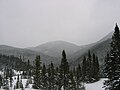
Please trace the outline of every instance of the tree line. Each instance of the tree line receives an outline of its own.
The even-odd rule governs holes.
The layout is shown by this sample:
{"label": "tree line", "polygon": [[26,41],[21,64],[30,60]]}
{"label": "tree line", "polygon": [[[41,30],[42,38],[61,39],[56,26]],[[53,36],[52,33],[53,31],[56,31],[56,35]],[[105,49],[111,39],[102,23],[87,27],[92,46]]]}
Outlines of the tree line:
{"label": "tree line", "polygon": [[114,32],[112,36],[112,40],[110,45],[110,47],[111,45],[110,50],[107,54],[105,58],[104,73],[106,78],[108,78],[108,80],[106,80],[104,84],[105,84],[105,90],[120,90],[120,31],[118,25],[116,24]]}
{"label": "tree line", "polygon": [[[32,71],[33,68],[30,64],[29,59],[28,62],[24,62],[22,58],[21,59],[21,55],[20,57],[16,57],[13,55],[8,56],[6,55],[0,54],[0,72],[1,70],[0,79],[0,89],[2,85],[5,90],[9,90],[9,84],[10,82],[10,87],[12,87],[13,77],[14,76],[15,76],[14,70],[15,72],[15,70],[18,71],[23,71],[22,75],[25,76],[25,75],[29,76],[32,75]],[[16,82],[16,87],[14,88],[18,88],[18,82],[21,84],[21,81],[20,83],[19,78],[17,83]],[[30,69],[31,71],[29,71]]]}
{"label": "tree line", "polygon": [[64,49],[62,53],[62,55],[61,64],[57,67],[54,67],[54,65],[51,61],[51,63],[46,69],[46,65],[44,63],[42,66],[41,60],[39,55],[37,56],[36,57],[34,65],[34,70],[33,74],[34,80],[33,88],[37,89],[48,90],[61,90],[62,87],[63,89],[64,90],[85,90],[84,84],[85,82],[89,83],[94,82],[99,80],[99,69],[100,71],[98,59],[97,55],[94,54],[94,52],[92,56],[89,49],[87,59],[85,56],[82,63],[83,64],[78,64],[78,66],[71,69],[67,60],[66,54]]}
{"label": "tree line", "polygon": [[[44,64],[41,63],[41,59],[39,55],[37,56],[34,62],[34,66],[32,66],[31,67],[29,59],[27,63],[22,61],[22,60],[23,59],[12,56],[8,56],[0,54],[0,64],[5,66],[4,73],[4,77],[0,76],[0,86],[2,85],[6,86],[8,83],[7,81],[9,77],[11,83],[12,85],[12,79],[13,73],[12,69],[19,70],[23,71],[21,79],[24,76],[29,76],[26,78],[31,79],[32,76],[33,78],[33,88],[37,89],[48,90],[61,90],[61,88],[64,90],[85,90],[84,83],[91,83],[99,80],[100,78],[100,71],[99,60],[98,56],[94,53],[91,54],[90,49],[88,52],[87,56],[84,56],[82,63],[79,63],[78,66],[71,68],[70,67],[69,63],[66,56],[65,50],[63,50],[62,55],[62,57],[60,65],[57,68],[51,61],[51,63],[48,67]],[[105,86],[105,90],[120,90],[120,31],[118,25],[116,24],[115,30],[113,34],[112,39],[110,46],[111,46],[105,58],[104,71],[103,71],[106,78],[108,78],[108,80],[106,80],[104,84]],[[22,85],[19,79],[19,74],[18,76],[16,86],[15,88],[19,88],[20,86],[19,87],[20,84],[22,88]],[[6,64],[7,63],[9,64]]]}

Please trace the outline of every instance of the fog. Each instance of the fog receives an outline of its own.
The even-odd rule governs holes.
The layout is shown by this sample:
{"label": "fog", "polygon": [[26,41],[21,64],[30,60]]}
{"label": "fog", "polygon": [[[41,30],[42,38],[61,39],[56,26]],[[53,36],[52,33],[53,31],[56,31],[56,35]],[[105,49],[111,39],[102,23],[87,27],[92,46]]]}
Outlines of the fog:
{"label": "fog", "polygon": [[114,27],[117,22],[119,27],[120,25],[120,11],[119,13],[120,5],[120,0],[0,0],[0,44],[11,45],[9,46],[23,47],[21,48],[27,47],[36,46],[46,42],[60,40],[66,41],[79,45],[83,45],[95,42],[99,40],[103,37],[109,33],[114,30]]}

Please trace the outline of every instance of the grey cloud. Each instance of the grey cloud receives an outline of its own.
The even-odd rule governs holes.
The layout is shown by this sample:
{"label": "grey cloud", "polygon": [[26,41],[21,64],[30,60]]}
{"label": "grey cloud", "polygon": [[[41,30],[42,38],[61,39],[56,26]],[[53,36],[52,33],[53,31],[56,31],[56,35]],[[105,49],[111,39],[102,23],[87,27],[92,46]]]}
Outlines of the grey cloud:
{"label": "grey cloud", "polygon": [[118,0],[0,0],[0,44],[4,44],[21,47],[27,47],[36,45],[49,41],[59,40],[63,40],[71,42],[80,45],[91,43],[96,41],[100,39],[108,33],[112,31],[114,29],[114,25],[117,21],[118,25],[120,25],[120,11],[119,13],[120,4],[119,6],[120,1]]}

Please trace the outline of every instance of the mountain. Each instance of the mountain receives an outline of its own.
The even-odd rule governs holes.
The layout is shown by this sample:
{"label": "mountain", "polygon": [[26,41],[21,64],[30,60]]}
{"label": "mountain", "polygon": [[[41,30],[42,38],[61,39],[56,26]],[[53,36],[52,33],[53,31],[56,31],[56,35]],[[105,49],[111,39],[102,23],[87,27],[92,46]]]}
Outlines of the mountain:
{"label": "mountain", "polygon": [[107,40],[112,38],[113,32],[113,31],[109,33],[104,37],[100,40],[97,42],[99,43]]}
{"label": "mountain", "polygon": [[103,65],[103,61],[107,52],[109,51],[110,47],[111,38],[113,33],[112,31],[111,33],[110,33],[103,38],[97,42],[86,46],[86,48],[84,48],[78,51],[72,55],[70,56],[72,57],[68,58],[69,61],[72,66],[74,66],[78,64],[78,63],[82,63],[80,62],[82,61],[84,56],[87,56],[88,50],[92,51],[90,52],[92,53],[96,53],[99,58],[100,65]]}
{"label": "mountain", "polygon": [[38,52],[27,49],[18,48],[5,45],[0,45],[0,53],[2,54],[9,55],[13,55],[18,57],[22,56],[22,59],[24,55],[24,59],[27,60],[29,59],[31,62],[32,63],[35,59],[36,55],[40,55],[41,57],[41,61],[46,64],[48,64],[52,61],[55,63],[59,62],[58,61],[58,59],[54,57],[51,57],[40,52]]}
{"label": "mountain", "polygon": [[112,34],[114,32],[111,32],[103,38],[97,42],[90,44],[82,46],[78,46],[74,44],[68,42],[62,41],[58,41],[48,42],[41,45],[34,47],[26,48],[22,49],[24,48],[18,48],[5,45],[0,45],[0,53],[8,55],[14,55],[18,57],[23,55],[25,60],[30,59],[31,61],[31,62],[35,59],[36,55],[40,55],[41,57],[42,62],[46,64],[48,64],[52,61],[54,63],[58,64],[61,60],[61,53],[63,49],[65,50],[67,55],[68,61],[69,61],[71,65],[75,65],[81,62],[83,57],[83,56],[87,55],[88,50],[92,50],[91,51],[92,54],[93,52],[97,54],[99,58],[101,66],[103,64],[103,60],[107,51],[109,50]]}
{"label": "mountain", "polygon": [[100,65],[103,65],[105,56],[106,56],[106,54],[109,50],[110,49],[110,45],[111,39],[107,39],[109,40],[104,41],[93,46],[92,47],[85,51],[84,52],[83,54],[79,55],[79,57],[76,57],[75,60],[70,62],[70,63],[72,66],[77,65],[77,64],[82,62],[84,56],[87,56],[88,52],[88,50],[90,50],[92,55],[92,53],[96,53],[99,59]]}
{"label": "mountain", "polygon": [[[6,65],[8,69],[9,68],[10,70],[11,67],[16,70],[26,70],[28,65],[27,63],[22,61],[19,57],[14,57],[12,54],[11,56],[9,55],[10,56],[0,54],[0,70],[4,68],[6,68]],[[32,66],[29,67],[32,68]]]}
{"label": "mountain", "polygon": [[44,54],[54,57],[61,57],[61,54],[62,50],[65,50],[68,56],[69,55],[70,55],[76,52],[82,48],[84,47],[82,45],[81,47],[71,43],[64,41],[51,41],[53,42],[49,42],[35,47],[33,47],[27,48],[34,51],[41,52]]}
{"label": "mountain", "polygon": [[102,43],[107,40],[109,40],[112,36],[113,32],[108,33],[105,37],[104,37],[98,41],[94,43],[93,43],[86,45],[80,47],[83,47],[76,52],[71,55],[68,55],[69,62],[74,61],[85,54],[86,52],[87,54],[88,50],[90,50],[95,47],[97,46],[95,45],[98,45]]}

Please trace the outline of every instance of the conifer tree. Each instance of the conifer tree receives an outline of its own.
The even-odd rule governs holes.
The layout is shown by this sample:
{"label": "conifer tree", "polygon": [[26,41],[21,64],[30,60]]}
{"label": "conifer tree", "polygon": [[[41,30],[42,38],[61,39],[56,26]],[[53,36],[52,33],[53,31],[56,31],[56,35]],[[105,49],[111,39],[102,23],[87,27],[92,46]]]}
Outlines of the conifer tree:
{"label": "conifer tree", "polygon": [[106,87],[106,90],[120,90],[120,33],[119,28],[116,23],[114,34],[113,32],[113,34],[111,44],[110,52],[109,57],[107,54],[107,59],[105,61],[105,71],[104,69],[105,73],[105,74],[108,79],[105,83]]}
{"label": "conifer tree", "polygon": [[51,90],[51,73],[50,64],[49,67],[47,71],[48,73],[48,79],[47,77],[48,81],[48,90]]}
{"label": "conifer tree", "polygon": [[77,69],[76,74],[77,72],[76,79],[76,86],[77,90],[79,90],[81,85],[82,79],[82,72],[80,64],[79,63]]}
{"label": "conifer tree", "polygon": [[51,61],[51,79],[52,83],[51,81],[51,86],[52,90],[55,90],[55,72],[53,63]]}
{"label": "conifer tree", "polygon": [[100,67],[98,57],[96,56],[95,66],[94,69],[95,67],[95,71],[96,75],[95,73],[95,79],[98,80],[99,80],[100,71]]}
{"label": "conifer tree", "polygon": [[50,66],[49,64],[48,73],[48,81],[49,85],[47,86],[49,86],[49,90],[57,90],[55,89],[56,87],[55,83],[56,85],[55,76],[55,72],[53,63],[51,62]]}
{"label": "conifer tree", "polygon": [[61,79],[61,83],[64,85],[62,85],[64,89],[65,90],[67,90],[68,81],[69,69],[69,65],[67,61],[65,50],[63,50],[62,54],[62,58],[60,68],[60,72],[61,78],[60,76]]}
{"label": "conifer tree", "polygon": [[48,84],[47,81],[47,75],[46,74],[47,72],[45,64],[43,64],[42,71],[42,78],[41,82],[43,87],[43,89],[47,89]]}
{"label": "conifer tree", "polygon": [[57,90],[61,90],[62,84],[63,86],[63,80],[62,82],[63,78],[62,71],[59,66],[58,68],[57,66],[56,71],[56,80]]}
{"label": "conifer tree", "polygon": [[13,77],[12,73],[13,75],[12,70],[11,68],[10,73],[10,87],[12,87],[12,80],[13,82],[12,75]]}
{"label": "conifer tree", "polygon": [[30,62],[28,58],[27,67],[27,75],[30,76],[31,76],[30,66]]}
{"label": "conifer tree", "polygon": [[74,76],[72,72],[70,72],[69,78],[68,89],[66,90],[77,90],[76,86],[76,82]]}
{"label": "conifer tree", "polygon": [[87,82],[91,82],[92,80],[92,58],[90,50],[88,52],[88,57],[86,63],[87,67],[86,68],[86,76]]}
{"label": "conifer tree", "polygon": [[103,71],[106,78],[109,76],[107,75],[109,72],[108,67],[109,69],[110,63],[110,56],[108,52],[107,54],[104,61],[104,67],[105,65],[104,70],[105,71]]}
{"label": "conifer tree", "polygon": [[86,74],[87,66],[86,57],[84,56],[82,64],[82,77],[83,81],[87,81],[86,80],[87,72]]}
{"label": "conifer tree", "polygon": [[41,62],[39,54],[37,57],[36,55],[35,64],[34,77],[34,83],[33,88],[38,89],[42,88],[41,87],[41,68],[42,70],[41,66]]}
{"label": "conifer tree", "polygon": [[93,72],[92,77],[94,80],[95,81],[99,80],[99,73],[100,71],[98,58],[93,52],[93,57],[92,70],[92,74]]}
{"label": "conifer tree", "polygon": [[77,71],[76,72],[77,76],[77,80],[81,80],[82,78],[82,72],[80,64],[78,64]]}

